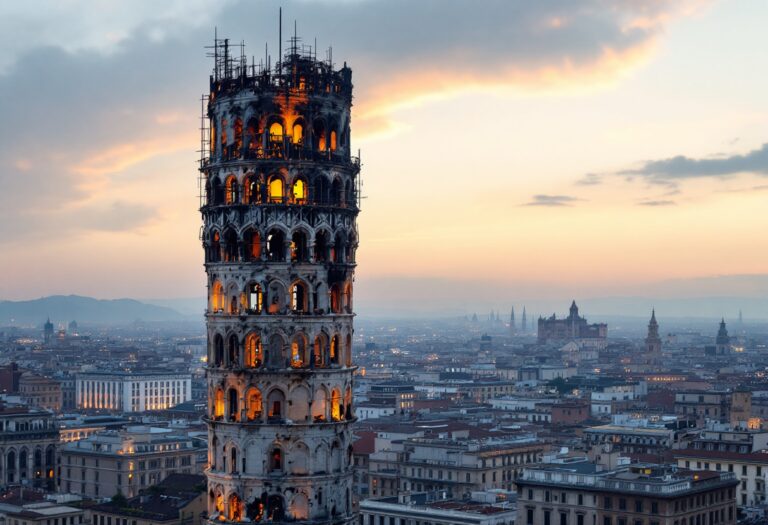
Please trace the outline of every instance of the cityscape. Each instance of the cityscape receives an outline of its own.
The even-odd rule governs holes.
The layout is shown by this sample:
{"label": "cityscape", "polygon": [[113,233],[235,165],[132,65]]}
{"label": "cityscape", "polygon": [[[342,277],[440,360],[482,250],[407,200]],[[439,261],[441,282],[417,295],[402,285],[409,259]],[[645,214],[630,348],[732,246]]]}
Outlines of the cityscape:
{"label": "cityscape", "polygon": [[[8,37],[0,59],[0,104],[19,131],[2,148],[0,310],[0,525],[225,525],[243,523],[363,525],[755,525],[768,523],[768,259],[762,198],[768,159],[759,128],[767,114],[768,75],[759,65],[768,39],[759,21],[768,11],[761,2],[566,2],[395,0],[232,2],[49,4],[43,13],[24,5],[0,7]],[[687,100],[670,109],[655,90],[674,98],[683,85],[709,120],[685,119]],[[561,117],[574,142],[539,152],[536,140],[561,140]],[[717,55],[707,55],[715,26],[730,36]],[[22,122],[17,105],[34,117],[51,112],[49,124]],[[433,130],[449,135],[436,142],[427,136],[414,155],[414,138]],[[699,76],[710,64],[724,72],[709,85]],[[623,124],[611,122],[615,97],[621,100]],[[35,35],[32,44],[11,39],[22,30]]]}

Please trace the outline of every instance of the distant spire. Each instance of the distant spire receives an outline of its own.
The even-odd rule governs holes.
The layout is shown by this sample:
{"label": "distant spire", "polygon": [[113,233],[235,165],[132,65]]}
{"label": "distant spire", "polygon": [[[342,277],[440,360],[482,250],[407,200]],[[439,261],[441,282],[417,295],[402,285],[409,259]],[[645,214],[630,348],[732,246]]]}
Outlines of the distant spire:
{"label": "distant spire", "polygon": [[511,310],[510,323],[513,328],[515,327],[515,313],[514,306],[512,306]]}
{"label": "distant spire", "polygon": [[526,308],[524,305],[522,315],[521,328],[522,332],[526,332],[527,328],[527,315]]}

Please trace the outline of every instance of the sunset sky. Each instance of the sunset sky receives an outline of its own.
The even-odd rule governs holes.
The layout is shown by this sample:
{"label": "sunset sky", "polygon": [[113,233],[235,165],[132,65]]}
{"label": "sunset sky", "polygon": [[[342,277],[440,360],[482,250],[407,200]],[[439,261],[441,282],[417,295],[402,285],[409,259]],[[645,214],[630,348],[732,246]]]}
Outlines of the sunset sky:
{"label": "sunset sky", "polygon": [[[768,74],[766,67],[768,3],[763,0],[710,1],[664,0],[422,0],[258,1],[70,2],[4,2],[0,7],[0,106],[4,120],[0,145],[0,299],[26,299],[53,294],[146,298],[196,297],[205,295],[197,192],[200,102],[213,63],[204,54],[215,33],[246,43],[248,56],[277,55],[277,10],[283,5],[284,37],[292,33],[294,18],[305,43],[318,42],[319,56],[332,44],[335,64],[349,63],[354,81],[353,147],[362,149],[364,191],[356,293],[360,304],[457,301],[459,292],[471,306],[504,305],[516,298],[698,293],[680,283],[717,276],[753,276],[762,288],[742,284],[741,294],[764,294],[768,262]],[[709,280],[706,293],[728,294],[727,280]]]}

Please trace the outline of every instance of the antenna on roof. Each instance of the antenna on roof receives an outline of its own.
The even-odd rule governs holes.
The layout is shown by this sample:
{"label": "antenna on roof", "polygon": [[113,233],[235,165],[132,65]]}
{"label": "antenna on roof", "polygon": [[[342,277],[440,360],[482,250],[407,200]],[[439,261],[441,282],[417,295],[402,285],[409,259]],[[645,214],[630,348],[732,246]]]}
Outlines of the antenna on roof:
{"label": "antenna on roof", "polygon": [[280,62],[282,58],[282,7],[280,7],[279,10],[279,52],[277,64],[278,70],[279,72],[280,66]]}

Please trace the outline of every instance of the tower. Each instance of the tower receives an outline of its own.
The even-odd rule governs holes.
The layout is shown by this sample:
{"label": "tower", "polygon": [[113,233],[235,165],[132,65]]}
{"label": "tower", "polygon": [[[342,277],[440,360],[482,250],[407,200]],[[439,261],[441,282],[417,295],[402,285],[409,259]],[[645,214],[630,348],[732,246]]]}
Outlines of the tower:
{"label": "tower", "polygon": [[662,342],[659,333],[659,326],[655,317],[655,310],[654,308],[648,327],[648,331],[645,340],[645,359],[647,364],[661,364],[661,348]]}
{"label": "tower", "polygon": [[718,333],[716,337],[716,355],[726,355],[730,353],[730,338],[726,326],[725,322],[723,317],[720,322]]}
{"label": "tower", "polygon": [[510,335],[512,336],[516,335],[516,327],[515,314],[514,307],[511,308],[510,323]]}
{"label": "tower", "polygon": [[522,333],[526,333],[527,329],[527,319],[526,308],[524,305],[523,309],[521,323],[521,329]]}
{"label": "tower", "polygon": [[352,292],[357,234],[359,159],[350,155],[351,70],[345,65],[337,70],[330,61],[319,61],[311,48],[300,48],[295,36],[287,53],[273,67],[248,65],[242,48],[235,58],[227,40],[216,40],[212,55],[215,61],[203,119],[201,173],[202,234],[209,302],[206,314],[208,346],[207,377],[209,394],[208,432],[209,436],[208,509],[211,523],[253,521],[347,524],[357,520],[352,507],[352,394],[353,388],[352,341],[353,325]]}
{"label": "tower", "polygon": [[51,342],[53,338],[54,334],[54,326],[51,322],[49,317],[44,325],[44,341],[46,344]]}

